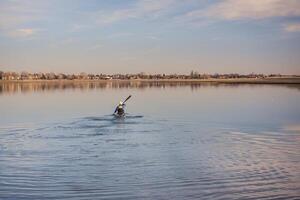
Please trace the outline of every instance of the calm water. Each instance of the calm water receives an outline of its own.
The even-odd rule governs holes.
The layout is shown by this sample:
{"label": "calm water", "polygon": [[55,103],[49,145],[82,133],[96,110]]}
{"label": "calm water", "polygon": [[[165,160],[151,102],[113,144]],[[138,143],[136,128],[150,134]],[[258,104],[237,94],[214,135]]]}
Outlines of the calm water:
{"label": "calm water", "polygon": [[[0,199],[177,199],[300,199],[300,85],[230,85],[183,83],[117,83],[110,83],[0,83]],[[123,119],[115,119],[111,114],[117,103],[129,95],[133,96],[127,103],[127,117]]]}

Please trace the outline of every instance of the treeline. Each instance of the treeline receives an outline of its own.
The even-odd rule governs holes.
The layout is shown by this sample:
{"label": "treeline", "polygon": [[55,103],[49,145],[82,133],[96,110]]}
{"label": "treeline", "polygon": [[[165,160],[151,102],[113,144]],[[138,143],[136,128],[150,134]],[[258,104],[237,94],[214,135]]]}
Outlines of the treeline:
{"label": "treeline", "polygon": [[223,74],[201,74],[195,71],[191,71],[190,75],[174,74],[148,74],[144,73],[132,74],[115,74],[111,75],[105,74],[88,74],[83,72],[78,74],[50,73],[30,73],[25,71],[20,73],[14,72],[6,72],[0,71],[0,80],[109,80],[116,79],[121,80],[144,79],[212,79],[210,78],[219,79],[223,79],[246,78],[260,78],[277,77],[281,77],[284,75],[277,74],[273,74],[267,75],[250,73],[252,74],[242,75],[237,73]]}

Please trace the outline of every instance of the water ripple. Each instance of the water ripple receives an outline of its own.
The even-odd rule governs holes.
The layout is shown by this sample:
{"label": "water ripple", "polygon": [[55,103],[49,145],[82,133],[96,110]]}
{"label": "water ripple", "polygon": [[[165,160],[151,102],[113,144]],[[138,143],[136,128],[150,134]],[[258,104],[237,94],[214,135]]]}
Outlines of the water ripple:
{"label": "water ripple", "polygon": [[42,124],[38,126],[20,126],[0,127],[0,199],[299,199],[300,195],[300,136],[293,131],[273,130],[263,130],[249,131],[249,129],[224,127],[216,124],[199,124],[194,122],[169,119],[153,119],[143,116],[129,116],[123,120],[116,119],[110,115],[105,116],[89,116],[64,123],[48,124]]}

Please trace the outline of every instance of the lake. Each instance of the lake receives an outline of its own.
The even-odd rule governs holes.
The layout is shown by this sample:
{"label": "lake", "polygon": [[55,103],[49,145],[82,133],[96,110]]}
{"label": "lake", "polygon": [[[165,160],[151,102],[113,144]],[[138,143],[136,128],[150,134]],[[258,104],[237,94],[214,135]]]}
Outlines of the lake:
{"label": "lake", "polygon": [[[281,85],[196,83],[182,82],[111,82],[0,82],[0,199],[76,199],[262,199],[300,199],[300,85],[294,84]],[[123,119],[115,118],[112,113],[119,101],[125,99],[128,95],[132,95],[126,106],[127,117]]]}

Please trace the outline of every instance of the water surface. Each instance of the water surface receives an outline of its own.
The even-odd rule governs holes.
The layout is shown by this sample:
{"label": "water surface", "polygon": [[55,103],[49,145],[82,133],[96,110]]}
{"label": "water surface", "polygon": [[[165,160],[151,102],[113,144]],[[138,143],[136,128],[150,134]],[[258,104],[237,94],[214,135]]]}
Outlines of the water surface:
{"label": "water surface", "polygon": [[[179,83],[77,82],[61,83],[0,83],[0,199],[220,199],[300,199],[300,85],[258,85]],[[126,98],[130,93],[132,97],[127,104],[127,117],[123,119],[115,119],[111,113],[119,100]]]}

